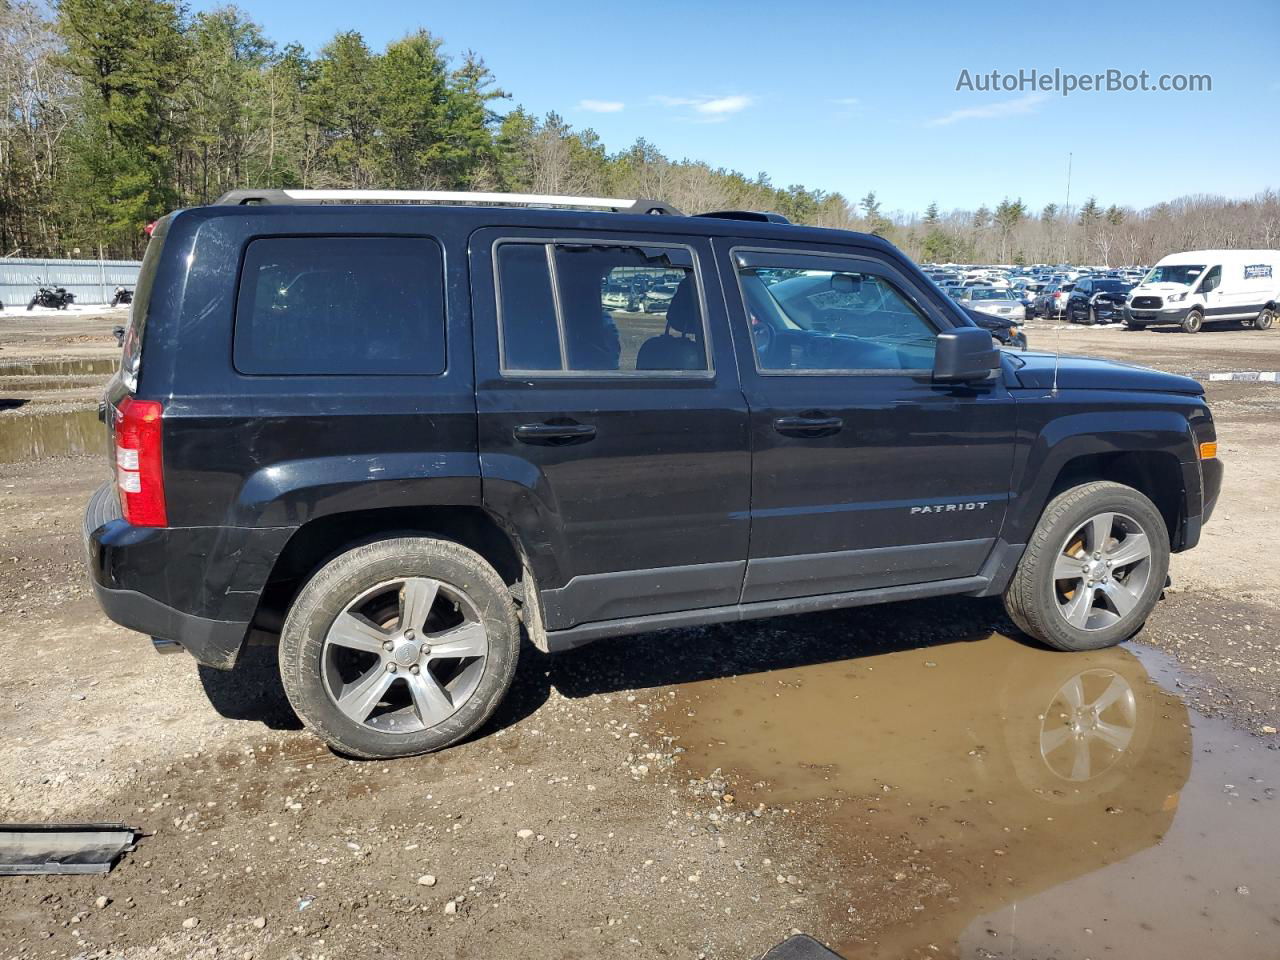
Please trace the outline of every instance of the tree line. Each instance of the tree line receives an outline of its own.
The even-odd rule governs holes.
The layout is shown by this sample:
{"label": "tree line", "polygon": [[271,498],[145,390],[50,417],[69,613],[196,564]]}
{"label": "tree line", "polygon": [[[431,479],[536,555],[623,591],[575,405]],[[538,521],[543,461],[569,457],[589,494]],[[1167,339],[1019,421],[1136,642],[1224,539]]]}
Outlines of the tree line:
{"label": "tree line", "polygon": [[447,54],[441,39],[419,29],[375,52],[357,31],[340,32],[314,55],[295,43],[279,45],[247,14],[233,5],[192,15],[172,0],[61,0],[51,7],[33,0],[0,1],[0,256],[138,256],[145,244],[144,225],[174,208],[203,204],[236,187],[456,189],[649,197],[692,212],[731,208],[779,211],[795,222],[868,231],[888,238],[920,261],[1146,263],[1179,248],[1276,245],[1280,237],[1280,203],[1270,190],[1242,202],[1197,195],[1139,210],[1089,199],[1081,206],[1029,210],[1022,200],[1005,198],[991,207],[943,212],[935,202],[922,214],[887,213],[873,189],[860,199],[801,185],[775,186],[767,174],[748,175],[690,159],[672,159],[644,139],[610,152],[592,129],[576,129],[556,112],[539,117],[512,103],[478,53]]}

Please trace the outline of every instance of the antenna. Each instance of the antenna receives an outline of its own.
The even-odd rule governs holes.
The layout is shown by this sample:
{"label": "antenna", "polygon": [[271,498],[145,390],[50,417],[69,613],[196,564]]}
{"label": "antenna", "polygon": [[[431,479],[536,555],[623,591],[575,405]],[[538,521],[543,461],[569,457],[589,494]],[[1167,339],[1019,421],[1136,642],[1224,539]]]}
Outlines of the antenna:
{"label": "antenna", "polygon": [[[1054,365],[1051,396],[1056,396],[1058,392],[1058,380],[1061,346],[1061,322],[1057,325],[1055,340]],[[1064,220],[1069,218],[1069,209],[1073,153],[1069,151],[1066,184],[1066,192],[1063,213]],[[1067,231],[1063,230],[1063,261],[1067,262]]]}
{"label": "antenna", "polygon": [[[1066,185],[1066,194],[1062,213],[1064,220],[1064,227],[1069,228],[1069,211],[1073,153],[1069,151]],[[1067,262],[1068,246],[1068,230],[1064,228],[1063,235],[1063,243],[1062,254],[1063,262]]]}
{"label": "antenna", "polygon": [[1055,340],[1054,365],[1051,392],[1051,396],[1057,397],[1058,389],[1058,378],[1060,353],[1061,325],[1058,325],[1059,329],[1055,331],[1056,335]]}

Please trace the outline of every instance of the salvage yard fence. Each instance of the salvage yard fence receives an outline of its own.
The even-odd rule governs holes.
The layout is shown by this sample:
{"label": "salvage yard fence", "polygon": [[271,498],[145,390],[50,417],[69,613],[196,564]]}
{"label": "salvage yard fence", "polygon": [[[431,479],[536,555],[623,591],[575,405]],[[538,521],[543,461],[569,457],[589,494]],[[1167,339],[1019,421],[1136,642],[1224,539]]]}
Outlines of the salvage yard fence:
{"label": "salvage yard fence", "polygon": [[141,265],[139,261],[109,260],[0,258],[0,301],[8,308],[25,306],[36,293],[39,287],[63,287],[75,295],[75,303],[92,305],[109,303],[117,286],[134,289]]}

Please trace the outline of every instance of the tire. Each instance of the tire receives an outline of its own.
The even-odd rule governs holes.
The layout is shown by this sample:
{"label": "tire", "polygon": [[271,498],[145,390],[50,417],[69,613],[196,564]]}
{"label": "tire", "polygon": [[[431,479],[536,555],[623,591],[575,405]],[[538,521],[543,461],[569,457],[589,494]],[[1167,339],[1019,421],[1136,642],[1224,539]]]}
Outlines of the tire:
{"label": "tire", "polygon": [[1200,332],[1203,327],[1204,319],[1203,313],[1197,308],[1193,308],[1187,315],[1180,325],[1183,332],[1192,334]]}
{"label": "tire", "polygon": [[1253,322],[1254,329],[1265,330],[1269,329],[1273,326],[1276,314],[1276,311],[1270,308],[1264,308]]}
{"label": "tire", "polygon": [[1084,324],[1090,326],[1096,325],[1097,321],[1096,312],[1093,307],[1088,307],[1087,310],[1086,315],[1083,321]]}
{"label": "tire", "polygon": [[27,311],[32,311],[37,302],[37,298],[33,297],[29,302],[27,306]]}
{"label": "tire", "polygon": [[1023,351],[1027,350],[1028,341],[1025,334],[1020,333],[1012,338],[1011,339],[1011,345],[1017,349]]}
{"label": "tire", "polygon": [[[1053,649],[1068,651],[1099,649],[1124,642],[1140,630],[1154,607],[1166,583],[1170,550],[1165,520],[1150,499],[1131,487],[1108,481],[1097,481],[1067,489],[1047,505],[1004,596],[1005,608],[1019,629]],[[1066,578],[1055,576],[1068,571]]]}
{"label": "tire", "polygon": [[1125,323],[1127,329],[1133,331],[1141,331],[1146,329],[1146,324],[1142,322],[1126,318]]}
{"label": "tire", "polygon": [[[327,562],[301,589],[286,618],[279,645],[280,677],[291,705],[305,725],[340,753],[370,759],[408,756],[441,749],[472,734],[486,722],[510,688],[518,660],[520,637],[515,607],[506,585],[491,566],[474,551],[452,542],[419,537],[401,537],[358,546]],[[401,627],[405,602],[419,613],[408,627]],[[441,654],[447,646],[461,655]]]}

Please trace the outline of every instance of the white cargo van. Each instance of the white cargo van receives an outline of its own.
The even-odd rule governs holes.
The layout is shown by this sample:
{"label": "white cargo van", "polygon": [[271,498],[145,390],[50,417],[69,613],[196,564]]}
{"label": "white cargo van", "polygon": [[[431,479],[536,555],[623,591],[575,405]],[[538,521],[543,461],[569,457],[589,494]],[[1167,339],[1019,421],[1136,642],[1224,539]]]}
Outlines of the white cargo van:
{"label": "white cargo van", "polygon": [[1125,320],[1131,330],[1159,324],[1178,324],[1187,333],[1197,333],[1206,322],[1227,321],[1248,323],[1259,329],[1270,328],[1276,319],[1280,294],[1280,250],[1203,250],[1169,255],[1160,260],[1130,293],[1125,304]]}

